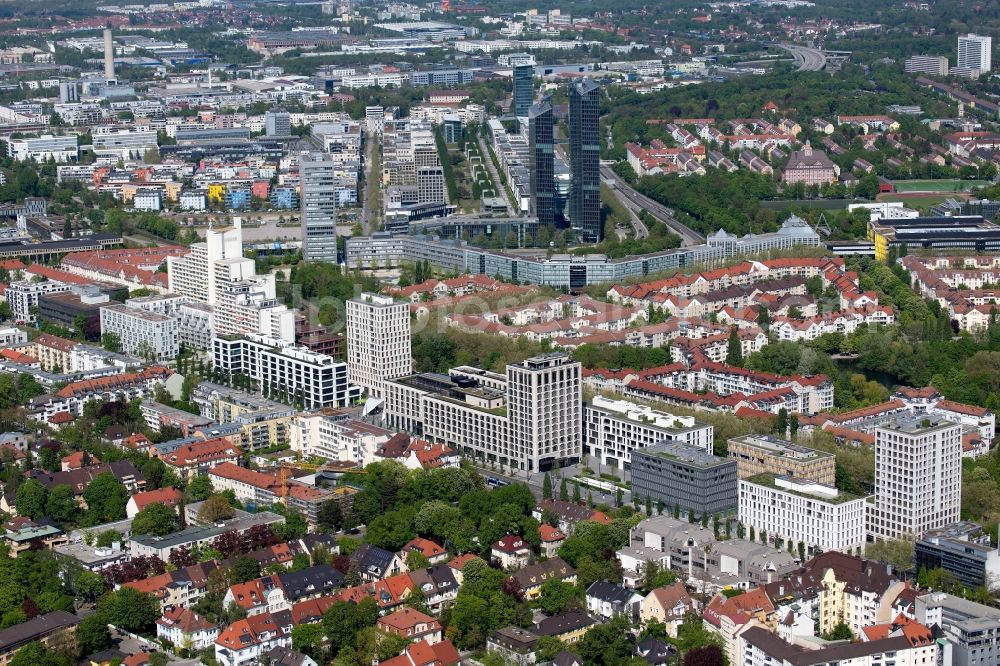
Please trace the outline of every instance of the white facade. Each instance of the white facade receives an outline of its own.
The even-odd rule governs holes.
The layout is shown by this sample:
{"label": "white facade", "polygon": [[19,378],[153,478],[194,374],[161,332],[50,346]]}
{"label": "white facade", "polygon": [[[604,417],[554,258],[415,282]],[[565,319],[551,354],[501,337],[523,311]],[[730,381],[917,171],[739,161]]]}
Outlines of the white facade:
{"label": "white facade", "polygon": [[[256,275],[254,261],[243,256],[241,227],[238,221],[233,227],[208,230],[205,243],[192,244],[190,253],[181,257],[168,257],[169,292],[186,296],[193,300],[213,307],[210,320],[214,334],[237,335],[263,335],[290,344],[295,340],[294,321],[295,313],[276,299],[274,275]],[[193,317],[200,316],[204,322],[205,314],[188,313]]]}
{"label": "white facade", "polygon": [[364,293],[360,297],[348,300],[346,304],[347,334],[347,355],[350,381],[364,388],[373,396],[382,396],[384,380],[398,378],[412,373],[411,335],[409,308],[407,302],[396,302],[390,297]]}
{"label": "white facade", "polygon": [[27,323],[35,322],[36,317],[33,313],[38,305],[40,295],[70,291],[69,285],[57,281],[47,280],[40,282],[35,282],[31,280],[21,280],[10,284],[5,294],[8,303],[14,316],[15,320]]}
{"label": "white facade", "polygon": [[161,210],[162,204],[162,192],[158,189],[149,188],[143,189],[136,192],[133,199],[133,208],[140,211],[151,211],[153,212]]}
{"label": "white facade", "polygon": [[971,33],[958,36],[958,51],[956,68],[963,69],[978,70],[981,74],[991,71],[992,43],[992,37]]}
{"label": "white facade", "polygon": [[361,397],[361,389],[348,383],[347,364],[336,360],[332,357],[295,346],[282,340],[256,335],[250,335],[243,338],[214,338],[212,348],[214,365],[223,371],[232,374],[242,373],[250,378],[262,392],[265,386],[284,392],[308,409],[333,406],[348,406]]}
{"label": "white facade", "polygon": [[305,457],[316,456],[329,460],[346,461],[353,461],[363,466],[375,461],[379,446],[392,438],[393,432],[366,423],[350,420],[320,411],[296,414],[290,433],[290,449]]}
{"label": "white facade", "polygon": [[808,549],[834,550],[847,553],[865,543],[865,498],[845,496],[835,488],[809,480],[778,476],[773,478],[773,485],[755,482],[754,478],[739,481],[739,520],[744,525],[794,543],[803,542]]}
{"label": "white facade", "polygon": [[892,424],[876,428],[875,506],[869,508],[868,532],[877,538],[890,539],[906,535],[919,535],[928,530],[945,526],[956,522],[960,519],[962,427],[949,421],[922,418]]}
{"label": "white facade", "polygon": [[35,138],[9,139],[8,144],[11,157],[17,160],[25,160],[32,159],[39,161],[52,159],[57,162],[65,162],[76,161],[78,157],[77,136],[64,136],[42,135],[41,137]]}
{"label": "white facade", "polygon": [[582,394],[581,365],[561,353],[528,358],[520,364],[507,365],[506,382],[498,383],[494,374],[481,370],[464,368],[452,372],[450,380],[432,375],[415,375],[385,382],[385,414],[390,427],[411,431],[432,442],[442,443],[457,451],[522,470],[538,471],[578,461],[582,455]]}
{"label": "white facade", "polygon": [[615,467],[623,471],[629,469],[632,450],[665,441],[680,442],[688,446],[712,452],[714,429],[712,425],[700,422],[689,416],[677,416],[624,400],[612,400],[597,395],[583,410],[584,426],[584,451],[598,461],[601,466]]}
{"label": "white facade", "polygon": [[334,193],[337,187],[337,169],[335,163],[329,159],[302,160],[299,166],[302,239],[303,258],[308,261],[337,261],[337,240],[336,236],[337,202]]}
{"label": "white facade", "polygon": [[175,360],[179,351],[179,343],[176,318],[130,307],[123,304],[103,306],[100,310],[101,330],[102,334],[111,333],[118,335],[121,340],[121,352],[139,356],[150,362],[155,361],[161,362]]}

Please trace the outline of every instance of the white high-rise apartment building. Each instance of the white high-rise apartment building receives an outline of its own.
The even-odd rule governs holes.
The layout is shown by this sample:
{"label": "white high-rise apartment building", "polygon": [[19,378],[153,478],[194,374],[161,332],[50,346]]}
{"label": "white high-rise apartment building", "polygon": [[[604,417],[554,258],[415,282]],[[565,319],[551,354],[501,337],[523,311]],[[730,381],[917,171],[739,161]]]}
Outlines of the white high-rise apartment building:
{"label": "white high-rise apartment building", "polygon": [[977,69],[981,74],[991,70],[992,44],[992,37],[970,33],[958,36],[957,68]]}
{"label": "white high-rise apartment building", "polygon": [[359,297],[346,301],[347,337],[347,356],[350,382],[365,388],[370,396],[382,397],[385,381],[412,374],[411,332],[408,302],[395,302],[393,298],[363,292]]}
{"label": "white high-rise apartment building", "polygon": [[890,539],[905,535],[919,535],[928,530],[949,525],[959,520],[961,500],[961,453],[962,427],[949,421],[924,417],[898,421],[876,428],[875,506],[869,506],[868,533],[877,538]]}
{"label": "white high-rise apartment building", "polygon": [[294,312],[276,299],[274,275],[256,275],[254,261],[243,256],[242,232],[239,220],[231,227],[207,230],[205,242],[193,244],[190,253],[181,257],[168,257],[168,275],[169,291],[213,307],[212,326],[215,334],[259,334],[291,343],[295,340]]}
{"label": "white high-rise apartment building", "polygon": [[215,262],[230,259],[243,259],[241,223],[237,219],[233,226],[207,230],[205,242],[191,244],[191,253],[180,257],[167,257],[169,293],[189,296],[194,300],[214,305],[216,298],[216,273],[214,269]]}
{"label": "white high-rise apartment building", "polygon": [[348,383],[347,365],[327,355],[313,352],[282,340],[256,335],[250,335],[243,337],[217,337],[212,340],[213,365],[224,373],[245,375],[252,381],[260,394],[266,389],[284,394],[305,409],[349,406],[361,396],[361,389]]}

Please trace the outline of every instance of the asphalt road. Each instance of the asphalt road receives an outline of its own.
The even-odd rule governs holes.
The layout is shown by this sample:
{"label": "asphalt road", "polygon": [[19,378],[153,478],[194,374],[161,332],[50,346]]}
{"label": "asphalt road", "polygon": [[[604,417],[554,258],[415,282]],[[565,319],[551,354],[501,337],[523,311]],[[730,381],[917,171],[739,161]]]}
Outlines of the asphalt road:
{"label": "asphalt road", "polygon": [[[675,233],[681,237],[683,247],[704,244],[705,239],[702,235],[687,227],[675,219],[670,209],[636,191],[618,176],[611,167],[601,165],[601,177],[614,184],[614,189],[620,200],[628,207],[637,213],[641,210],[645,210],[656,218],[664,222]],[[642,231],[636,228],[636,238],[644,238],[649,232],[642,224]]]}
{"label": "asphalt road", "polygon": [[791,53],[795,62],[798,66],[799,71],[820,71],[826,66],[827,60],[826,55],[820,50],[799,45],[785,44],[777,44],[778,47]]}

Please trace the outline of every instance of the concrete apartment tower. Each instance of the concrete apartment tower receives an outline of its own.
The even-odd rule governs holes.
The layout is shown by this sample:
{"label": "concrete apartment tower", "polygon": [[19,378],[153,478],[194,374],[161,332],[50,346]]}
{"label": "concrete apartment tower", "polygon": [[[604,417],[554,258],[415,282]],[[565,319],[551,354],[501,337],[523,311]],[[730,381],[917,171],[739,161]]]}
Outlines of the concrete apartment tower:
{"label": "concrete apartment tower", "polygon": [[336,195],[337,181],[335,163],[324,155],[318,155],[311,158],[305,158],[300,162],[301,202],[301,219],[303,250],[303,258],[308,261],[337,262],[337,238],[336,231],[337,209]]}
{"label": "concrete apartment tower", "polygon": [[961,495],[962,426],[948,421],[926,417],[919,417],[876,427],[875,505],[868,508],[868,533],[878,539],[891,539],[906,535],[918,537],[926,531],[955,523],[960,519]]}
{"label": "concrete apartment tower", "polygon": [[350,383],[363,387],[371,397],[383,396],[384,381],[412,374],[411,332],[408,302],[397,302],[390,297],[364,293],[346,302],[348,379]]}
{"label": "concrete apartment tower", "polygon": [[114,49],[112,35],[112,31],[109,27],[103,30],[104,50],[104,75],[107,80],[115,80],[114,55]]}
{"label": "concrete apartment tower", "polygon": [[507,413],[510,420],[509,429],[511,459],[528,461],[527,469],[531,471],[544,471],[578,462],[582,455],[582,365],[564,354],[549,354],[530,358],[521,363],[507,365]]}

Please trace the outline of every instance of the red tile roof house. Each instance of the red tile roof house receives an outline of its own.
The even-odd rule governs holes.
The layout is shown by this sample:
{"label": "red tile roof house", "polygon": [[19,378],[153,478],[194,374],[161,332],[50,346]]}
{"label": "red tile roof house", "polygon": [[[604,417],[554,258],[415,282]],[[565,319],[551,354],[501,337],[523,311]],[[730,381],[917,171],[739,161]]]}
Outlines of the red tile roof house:
{"label": "red tile roof house", "polygon": [[210,622],[204,617],[189,609],[178,607],[173,607],[165,610],[163,616],[156,621],[158,638],[165,639],[179,647],[188,646],[194,649],[199,650],[211,647],[221,631],[221,626]]}
{"label": "red tile roof house", "polygon": [[275,647],[291,647],[291,616],[286,613],[288,620],[287,624],[282,624],[269,613],[265,613],[248,617],[233,623],[224,629],[215,641],[215,659],[221,666],[242,666],[246,664],[256,664],[259,658]]}
{"label": "red tile roof house", "polygon": [[506,535],[491,546],[491,557],[499,562],[501,567],[506,568],[519,568],[527,565],[531,554],[531,549],[521,536],[514,535]]}
{"label": "red tile roof house", "polygon": [[159,503],[176,510],[181,500],[181,493],[176,489],[171,487],[135,494],[129,500],[126,506],[127,517],[131,519],[143,509],[152,504]]}
{"label": "red tile roof house", "polygon": [[457,650],[449,639],[432,645],[425,640],[408,645],[401,655],[381,662],[381,666],[456,666],[460,660]]}
{"label": "red tile roof house", "polygon": [[404,558],[412,551],[418,552],[428,559],[429,564],[437,564],[445,561],[448,557],[447,551],[440,545],[430,540],[420,537],[415,537],[401,549],[401,553]]}
{"label": "red tile roof house", "polygon": [[384,633],[391,634],[413,641],[426,640],[431,646],[442,641],[442,626],[435,618],[412,608],[404,607],[379,619],[377,623],[377,628]]}
{"label": "red tile roof house", "polygon": [[550,558],[556,556],[558,549],[566,539],[566,535],[559,529],[550,525],[544,523],[539,526],[539,533],[541,544],[542,554]]}

